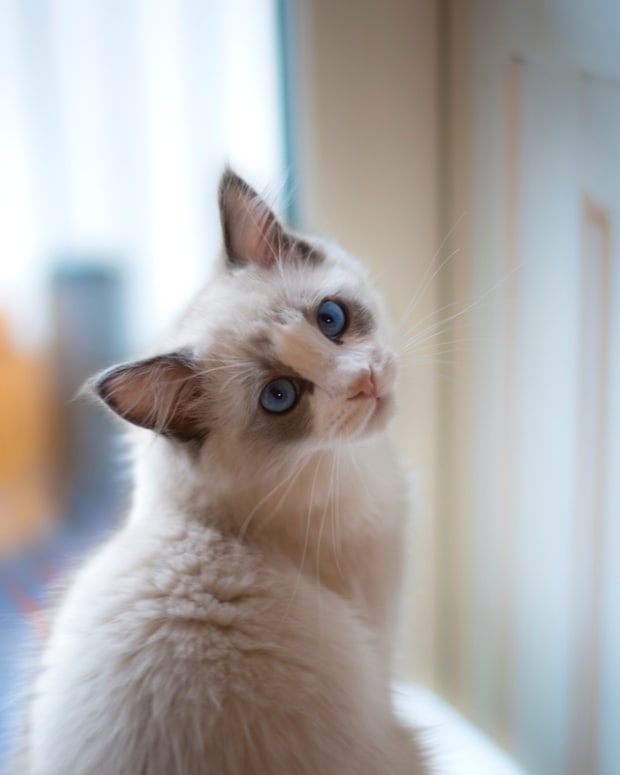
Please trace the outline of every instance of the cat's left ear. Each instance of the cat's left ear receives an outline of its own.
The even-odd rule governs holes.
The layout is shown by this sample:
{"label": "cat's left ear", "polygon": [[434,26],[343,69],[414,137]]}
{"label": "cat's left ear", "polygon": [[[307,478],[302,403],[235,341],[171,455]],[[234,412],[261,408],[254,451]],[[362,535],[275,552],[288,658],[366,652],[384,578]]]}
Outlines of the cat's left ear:
{"label": "cat's left ear", "polygon": [[232,267],[253,263],[266,268],[272,266],[278,258],[290,251],[294,241],[262,198],[240,177],[228,169],[223,173],[219,190],[219,206],[226,254],[228,265]]}
{"label": "cat's left ear", "polygon": [[139,361],[114,366],[93,379],[92,385],[99,398],[113,411],[122,418],[133,424],[181,441],[187,441],[204,438],[207,431],[204,418],[203,378],[195,363],[183,353],[170,353]]}

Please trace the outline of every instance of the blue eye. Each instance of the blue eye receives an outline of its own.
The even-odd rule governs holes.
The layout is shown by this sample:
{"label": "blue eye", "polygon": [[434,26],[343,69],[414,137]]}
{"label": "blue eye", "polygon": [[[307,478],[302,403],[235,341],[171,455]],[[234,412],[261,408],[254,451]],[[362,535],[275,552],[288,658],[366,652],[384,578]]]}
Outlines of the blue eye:
{"label": "blue eye", "polygon": [[260,394],[260,405],[267,411],[273,413],[283,413],[294,407],[298,400],[299,394],[296,386],[291,380],[284,378],[279,378],[267,384]]}
{"label": "blue eye", "polygon": [[319,327],[324,335],[331,339],[335,339],[345,330],[347,323],[347,319],[345,311],[342,306],[333,301],[327,300],[322,302],[319,306],[317,314],[317,320]]}

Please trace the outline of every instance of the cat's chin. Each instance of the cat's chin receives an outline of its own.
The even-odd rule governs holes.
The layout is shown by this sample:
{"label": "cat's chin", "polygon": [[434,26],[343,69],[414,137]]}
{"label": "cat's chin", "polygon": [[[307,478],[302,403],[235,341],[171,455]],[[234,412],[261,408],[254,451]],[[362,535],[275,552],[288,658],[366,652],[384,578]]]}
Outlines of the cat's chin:
{"label": "cat's chin", "polygon": [[365,438],[383,431],[396,412],[396,401],[393,393],[388,393],[379,397],[368,399],[370,405],[359,429],[358,438]]}
{"label": "cat's chin", "polygon": [[370,417],[367,424],[367,432],[374,432],[382,430],[386,427],[388,423],[393,417],[396,411],[396,401],[394,395],[390,393],[377,399],[375,408]]}

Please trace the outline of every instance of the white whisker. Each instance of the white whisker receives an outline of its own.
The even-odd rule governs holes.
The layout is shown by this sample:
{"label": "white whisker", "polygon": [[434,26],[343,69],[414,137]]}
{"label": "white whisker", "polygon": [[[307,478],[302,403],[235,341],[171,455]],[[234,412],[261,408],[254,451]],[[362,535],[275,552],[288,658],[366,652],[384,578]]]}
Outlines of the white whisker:
{"label": "white whisker", "polygon": [[443,248],[465,216],[465,212],[463,212],[456,221],[445,236],[436,252],[428,265],[420,282],[420,287],[405,310],[398,326],[400,329],[404,323],[417,306],[417,305],[432,282],[441,270],[458,252],[458,248],[451,252],[446,259],[443,260],[439,266],[429,278],[428,275],[441,252]]}
{"label": "white whisker", "polygon": [[[335,457],[336,465],[336,473],[335,480],[336,496],[333,500],[332,519],[332,536],[334,548],[334,558],[338,572],[342,580],[346,583],[346,578],[341,566],[338,554],[338,546],[341,545],[340,526],[340,512],[339,508],[340,502],[340,486],[341,482],[340,475],[340,450],[337,448]],[[338,541],[336,538],[336,528],[338,528]]]}
{"label": "white whisker", "polygon": [[484,301],[503,284],[507,282],[510,278],[519,268],[517,265],[513,270],[483,293],[464,308],[438,321],[434,322],[421,331],[413,332],[411,337],[405,341],[399,351],[402,352],[410,347],[424,342],[429,338],[441,335],[451,328],[449,324],[464,317],[468,313],[472,311],[481,309],[501,303],[501,300],[496,300]]}
{"label": "white whisker", "polygon": [[298,475],[298,471],[293,470],[289,476],[279,482],[260,499],[249,512],[244,521],[239,532],[240,539],[244,539],[248,528],[251,521],[257,512],[280,488],[285,486],[290,483],[292,479]]}
{"label": "white whisker", "polygon": [[280,626],[287,616],[296,594],[301,577],[304,572],[304,568],[309,541],[310,529],[312,521],[315,492],[319,469],[323,458],[319,456],[316,462],[310,492],[307,511],[306,512],[306,521],[303,545],[301,556],[292,591],[280,624]]}

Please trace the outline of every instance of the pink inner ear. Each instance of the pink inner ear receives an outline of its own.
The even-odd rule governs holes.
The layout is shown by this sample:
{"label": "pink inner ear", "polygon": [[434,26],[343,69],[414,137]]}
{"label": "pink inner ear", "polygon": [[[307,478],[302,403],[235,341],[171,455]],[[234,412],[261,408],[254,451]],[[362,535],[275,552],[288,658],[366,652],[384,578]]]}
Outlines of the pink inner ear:
{"label": "pink inner ear", "polygon": [[202,426],[199,402],[202,392],[201,378],[194,364],[182,355],[175,353],[121,365],[104,373],[97,381],[95,387],[100,398],[117,414],[133,424],[167,435],[186,440],[204,435],[206,429]]}
{"label": "pink inner ear", "polygon": [[227,254],[231,263],[236,264],[254,263],[264,267],[273,265],[281,251],[286,248],[286,235],[277,218],[261,197],[247,184],[233,173],[228,171],[223,178],[220,191],[220,204]]}
{"label": "pink inner ear", "polygon": [[270,211],[265,212],[261,207],[250,208],[241,217],[237,237],[239,241],[238,255],[245,257],[247,261],[253,262],[265,267],[271,266],[276,260],[280,249],[278,242],[278,225]]}

